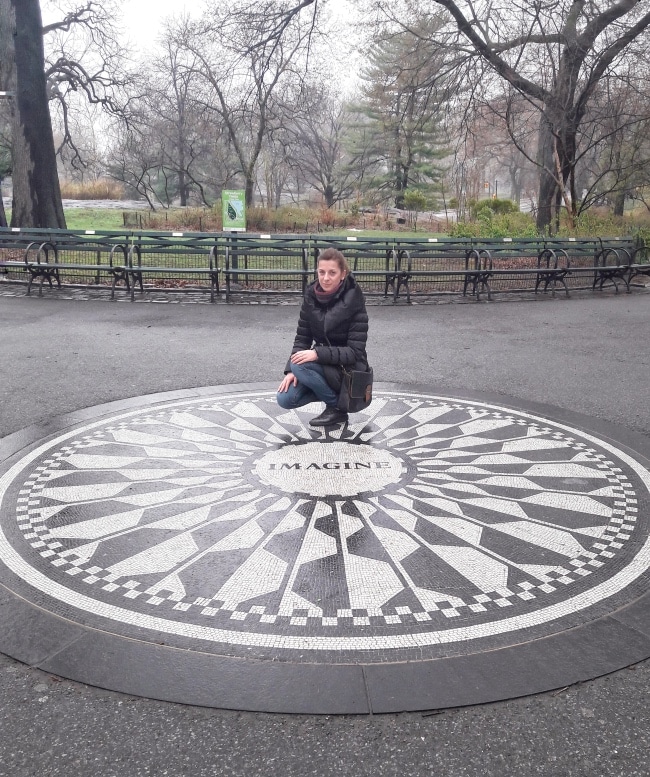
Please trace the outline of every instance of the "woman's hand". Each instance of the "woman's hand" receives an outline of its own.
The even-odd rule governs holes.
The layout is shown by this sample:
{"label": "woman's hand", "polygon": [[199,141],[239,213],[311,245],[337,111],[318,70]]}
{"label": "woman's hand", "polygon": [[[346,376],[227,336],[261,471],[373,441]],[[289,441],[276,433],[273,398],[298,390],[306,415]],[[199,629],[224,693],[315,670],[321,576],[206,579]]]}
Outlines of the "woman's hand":
{"label": "woman's hand", "polygon": [[291,363],[300,364],[317,361],[318,357],[316,351],[312,349],[306,350],[299,351],[293,354],[290,359]]}
{"label": "woman's hand", "polygon": [[281,383],[278,389],[278,393],[284,393],[288,391],[291,386],[297,386],[297,380],[296,376],[291,373],[287,373]]}

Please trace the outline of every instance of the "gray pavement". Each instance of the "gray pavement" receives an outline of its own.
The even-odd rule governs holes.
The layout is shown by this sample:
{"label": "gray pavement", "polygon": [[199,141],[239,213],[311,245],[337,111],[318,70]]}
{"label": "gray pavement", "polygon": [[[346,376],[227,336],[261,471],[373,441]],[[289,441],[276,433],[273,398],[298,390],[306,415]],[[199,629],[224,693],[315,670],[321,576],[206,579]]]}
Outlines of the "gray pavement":
{"label": "gray pavement", "polygon": [[[429,715],[420,713],[366,717],[312,717],[254,714],[187,707],[120,695],[54,678],[0,656],[0,776],[77,774],[82,775],[445,775],[650,775],[648,689],[650,662],[581,685],[526,699]],[[67,301],[45,298],[0,297],[0,436],[81,408],[149,393],[197,386],[279,380],[297,319],[297,306],[158,304]],[[611,421],[646,435],[650,434],[650,295],[639,292],[629,295],[578,296],[570,300],[500,300],[496,303],[371,307],[370,357],[379,381],[424,385],[449,391],[481,391],[547,404]]]}

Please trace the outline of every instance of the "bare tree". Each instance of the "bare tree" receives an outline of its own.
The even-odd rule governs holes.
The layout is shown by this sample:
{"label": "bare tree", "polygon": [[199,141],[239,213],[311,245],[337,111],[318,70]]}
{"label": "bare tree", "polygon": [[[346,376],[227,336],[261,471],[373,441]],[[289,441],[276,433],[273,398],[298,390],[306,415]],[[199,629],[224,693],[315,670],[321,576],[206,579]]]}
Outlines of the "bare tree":
{"label": "bare tree", "polygon": [[192,72],[200,75],[204,83],[203,105],[224,128],[239,162],[248,204],[252,204],[256,180],[256,169],[264,143],[282,124],[281,99],[276,99],[277,94],[287,87],[287,81],[302,78],[314,32],[314,17],[304,18],[299,14],[304,4],[283,4],[266,0],[260,3],[252,3],[229,10],[221,4],[210,6],[201,21],[186,24],[177,37],[177,44],[194,58]]}
{"label": "bare tree", "polygon": [[128,122],[116,124],[106,157],[108,175],[146,199],[151,208],[169,207],[178,200],[182,206],[194,203],[210,206],[219,195],[221,189],[230,184],[237,170],[237,163],[220,124],[211,120],[204,106],[197,102],[193,93],[195,73],[188,69],[179,67],[178,51],[173,46],[158,57],[150,70],[142,74],[145,96],[138,100]]}
{"label": "bare tree", "polygon": [[161,154],[161,169],[171,176],[174,182],[173,195],[178,197],[181,206],[188,205],[193,192],[203,204],[210,205],[207,199],[206,182],[202,174],[210,156],[211,146],[216,141],[214,127],[210,122],[205,109],[196,101],[196,61],[191,53],[187,59],[183,51],[175,46],[173,28],[168,28],[163,35],[161,55],[152,63],[145,100],[154,131],[158,136],[158,143]]}
{"label": "bare tree", "polygon": [[282,196],[289,193],[294,172],[291,149],[288,143],[289,137],[282,132],[278,132],[266,139],[259,160],[257,180],[257,184],[261,205],[271,208],[279,208],[282,203]]}
{"label": "bare tree", "polygon": [[13,58],[9,56],[9,52],[13,50],[13,30],[10,24],[7,12],[9,8],[8,4],[0,3],[0,90],[1,94],[0,99],[0,227],[7,227],[7,220],[2,197],[2,183],[4,178],[11,174],[11,118],[13,110],[12,99],[15,83],[13,63]]}
{"label": "bare tree", "polygon": [[[9,122],[5,115],[2,104],[0,106],[0,227],[7,227],[8,225],[4,204],[2,190],[2,184],[4,179],[11,174],[11,146],[9,126]],[[6,91],[1,88],[0,91]]]}
{"label": "bare tree", "polygon": [[161,185],[162,153],[159,147],[159,137],[142,108],[135,112],[129,125],[120,125],[108,156],[108,175],[145,199],[152,210],[159,206],[164,206],[164,191],[161,195]]}
{"label": "bare tree", "polygon": [[69,0],[72,4],[62,18],[44,26],[46,63],[45,70],[51,114],[59,136],[57,153],[68,162],[69,167],[80,172],[82,178],[88,163],[78,140],[78,127],[82,126],[88,115],[88,106],[96,108],[95,117],[112,117],[128,122],[130,111],[128,91],[134,100],[132,85],[135,78],[126,65],[130,61],[127,53],[120,43],[115,21],[118,16],[119,7],[114,0],[87,0],[83,4]]}
{"label": "bare tree", "polygon": [[347,110],[339,96],[325,84],[312,81],[305,85],[300,100],[296,102],[292,119],[288,121],[285,129],[291,154],[291,164],[297,174],[307,185],[320,193],[327,208],[331,208],[336,203],[351,196],[355,189],[356,174],[349,165],[349,157],[346,150],[346,141],[349,119]]}
{"label": "bare tree", "polygon": [[[579,132],[591,102],[603,78],[617,67],[633,41],[644,34],[650,23],[650,12],[644,12],[639,0],[618,0],[614,2],[577,0],[481,0],[477,2],[446,0],[431,0],[448,11],[460,36],[453,44],[459,50],[481,58],[495,74],[509,83],[540,111],[538,157],[540,172],[537,224],[540,230],[549,230],[556,222],[561,200],[575,215],[578,200],[575,182]],[[440,43],[452,45],[449,38]]]}
{"label": "bare tree", "polygon": [[650,181],[650,91],[648,87],[648,67],[645,56],[639,51],[639,55],[626,73],[620,73],[618,77],[604,79],[593,99],[583,127],[579,144],[580,160],[577,178],[577,188],[580,195],[579,213],[596,204],[611,203],[615,216],[623,216],[626,198],[642,198],[642,190]]}
{"label": "bare tree", "polygon": [[[60,191],[49,101],[58,107],[62,130],[62,143],[72,150],[71,159],[83,163],[71,131],[70,112],[73,108],[76,96],[82,93],[87,103],[97,105],[110,112],[123,114],[124,106],[117,100],[117,91],[128,79],[119,75],[122,58],[111,24],[110,0],[90,1],[72,7],[59,21],[43,26],[39,0],[0,0],[0,67],[3,71],[2,81],[9,79],[15,96],[12,115],[12,173],[14,188],[12,223],[24,226],[65,227]],[[48,38],[48,60],[45,53],[44,37]]]}
{"label": "bare tree", "polygon": [[38,0],[0,0],[0,26],[5,31],[0,38],[1,45],[0,60],[4,72],[10,73],[15,92],[12,115],[12,163],[13,197],[12,224],[27,227],[66,227],[58,179],[53,132],[48,106],[41,11]]}

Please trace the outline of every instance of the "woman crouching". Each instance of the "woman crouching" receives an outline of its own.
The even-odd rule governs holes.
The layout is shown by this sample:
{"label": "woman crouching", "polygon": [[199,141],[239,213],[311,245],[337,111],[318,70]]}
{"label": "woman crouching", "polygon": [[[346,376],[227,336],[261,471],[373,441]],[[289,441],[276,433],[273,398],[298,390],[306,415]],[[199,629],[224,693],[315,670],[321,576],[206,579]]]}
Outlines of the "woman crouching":
{"label": "woman crouching", "polygon": [[367,367],[366,345],[368,330],[368,320],[363,293],[357,284],[342,253],[334,248],[329,248],[319,254],[316,280],[307,287],[300,313],[298,325],[291,356],[285,370],[285,376],[278,389],[277,400],[280,406],[286,409],[294,409],[313,402],[324,402],[325,410],[308,423],[319,428],[347,422],[348,414],[337,407],[338,397],[342,381],[342,367],[364,371]]}

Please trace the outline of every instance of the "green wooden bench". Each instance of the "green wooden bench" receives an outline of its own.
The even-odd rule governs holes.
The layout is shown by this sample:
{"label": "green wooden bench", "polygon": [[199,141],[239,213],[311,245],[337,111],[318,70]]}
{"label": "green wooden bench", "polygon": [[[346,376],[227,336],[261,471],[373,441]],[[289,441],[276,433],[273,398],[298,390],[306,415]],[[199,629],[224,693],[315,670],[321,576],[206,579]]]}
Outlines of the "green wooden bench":
{"label": "green wooden bench", "polygon": [[481,289],[489,291],[487,284],[490,258],[480,254],[475,248],[471,239],[463,238],[406,238],[396,237],[395,244],[398,274],[396,300],[404,290],[408,304],[414,296],[429,296],[434,293],[441,294],[480,294]]}
{"label": "green wooden bench", "polygon": [[569,297],[569,291],[566,280],[570,272],[570,258],[563,241],[555,241],[540,237],[520,238],[505,237],[491,240],[475,239],[473,242],[474,250],[484,258],[484,262],[488,267],[484,284],[487,288],[489,299],[492,292],[522,292],[545,293],[550,289],[554,297],[559,284]]}
{"label": "green wooden bench", "polygon": [[630,286],[634,262],[638,249],[637,245],[631,239],[621,238],[604,238],[600,239],[601,246],[596,257],[592,287],[593,291],[597,288],[602,291],[606,283],[614,286],[617,294],[619,290],[619,282],[623,283],[628,293],[631,291]]}
{"label": "green wooden bench", "polygon": [[627,280],[627,291],[630,292],[633,280],[640,276],[645,276],[650,277],[650,263],[648,259],[648,249],[642,241],[637,241],[630,265]]}
{"label": "green wooden bench", "polygon": [[[136,286],[142,292],[150,290],[158,290],[187,292],[192,291],[209,291],[211,303],[215,301],[220,292],[219,278],[221,271],[219,259],[223,252],[223,242],[218,234],[210,233],[164,232],[139,232],[132,235],[128,251],[127,284],[130,288],[131,302],[135,299]],[[192,279],[195,283],[190,286],[178,283],[176,279]],[[152,284],[145,288],[146,278],[152,279]]]}
{"label": "green wooden bench", "polygon": [[308,264],[309,236],[236,233],[222,235],[225,260],[224,277],[226,301],[229,302],[233,293],[250,293],[281,294],[292,293],[303,294],[311,274]]}
{"label": "green wooden bench", "polygon": [[[127,233],[87,231],[80,233],[60,230],[12,229],[10,234],[0,234],[0,249],[11,250],[13,258],[2,262],[6,270],[24,274],[28,278],[27,295],[31,294],[32,285],[39,279],[39,296],[42,296],[44,282],[53,288],[53,280],[60,289],[62,279],[71,283],[84,281],[99,285],[106,274],[111,280],[111,297],[114,297],[117,282],[125,282],[128,289],[127,264],[128,244],[129,238]],[[23,254],[18,258],[17,253]]]}

